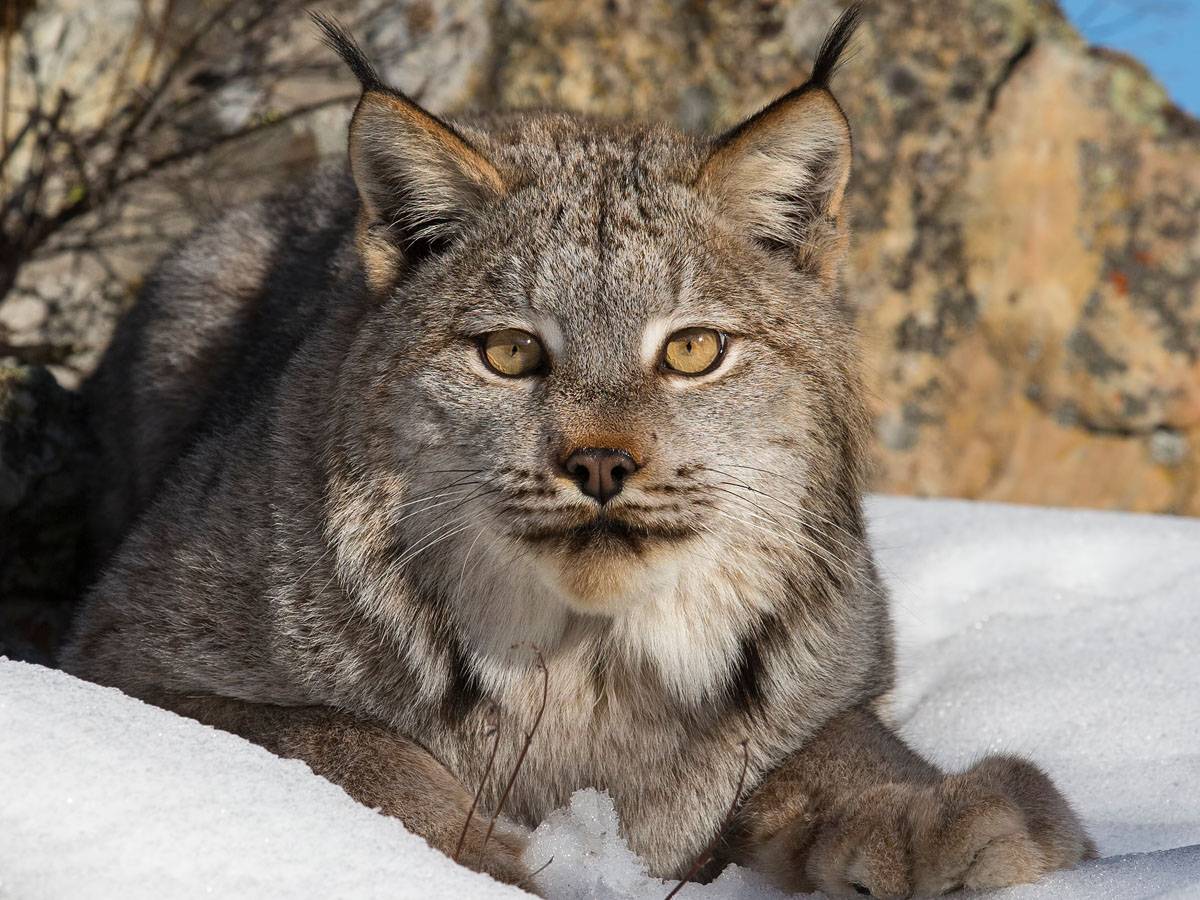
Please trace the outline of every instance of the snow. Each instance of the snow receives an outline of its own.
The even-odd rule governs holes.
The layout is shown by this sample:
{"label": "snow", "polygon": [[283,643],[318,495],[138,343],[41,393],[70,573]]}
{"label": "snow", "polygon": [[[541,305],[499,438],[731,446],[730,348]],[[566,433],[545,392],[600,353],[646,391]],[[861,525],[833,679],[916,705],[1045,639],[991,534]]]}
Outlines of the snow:
{"label": "snow", "polygon": [[[554,812],[535,832],[525,858],[534,870],[552,860],[537,877],[537,885],[545,896],[561,900],[638,900],[645,897],[660,900],[676,885],[650,876],[639,859],[629,850],[616,832],[618,821],[611,799],[604,793],[593,790],[582,790],[575,793],[567,809]],[[784,894],[772,888],[767,881],[750,870],[730,866],[709,885],[688,884],[676,897],[706,900],[741,898],[745,900],[783,900]]]}
{"label": "snow", "polygon": [[245,741],[49,669],[13,662],[0,662],[0,897],[26,900],[44,898],[283,897],[498,898],[523,896],[520,892],[458,866],[389,819],[355,803],[345,793],[298,762],[281,760]]}
{"label": "snow", "polygon": [[[997,893],[1000,898],[1200,897],[1200,653],[1200,521],[1120,514],[879,498],[869,506],[881,568],[895,598],[901,680],[893,712],[906,739],[945,767],[962,767],[985,752],[1023,752],[1044,765],[1078,807],[1105,858],[1040,883]],[[298,762],[283,761],[237,738],[48,669],[0,659],[0,897],[27,900],[67,897],[302,897],[497,898],[522,894],[456,866],[391,820],[358,805]],[[602,793],[581,791],[536,832],[526,859],[533,869],[554,858],[536,881],[542,893],[557,900],[663,898],[671,886],[649,876],[619,838],[611,802]],[[689,885],[678,896],[698,900],[777,900],[780,896],[751,872],[731,868],[710,886]]]}

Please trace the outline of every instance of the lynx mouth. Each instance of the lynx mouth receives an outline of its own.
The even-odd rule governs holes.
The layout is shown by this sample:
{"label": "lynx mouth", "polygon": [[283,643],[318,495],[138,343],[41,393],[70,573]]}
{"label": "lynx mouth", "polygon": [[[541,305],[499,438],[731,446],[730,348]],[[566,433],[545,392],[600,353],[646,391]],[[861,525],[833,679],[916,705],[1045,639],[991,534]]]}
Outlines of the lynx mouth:
{"label": "lynx mouth", "polygon": [[653,526],[634,524],[602,515],[585,523],[571,526],[534,528],[516,533],[516,537],[535,546],[574,552],[587,551],[608,551],[640,554],[656,546],[680,543],[700,533],[694,528],[683,526]]}

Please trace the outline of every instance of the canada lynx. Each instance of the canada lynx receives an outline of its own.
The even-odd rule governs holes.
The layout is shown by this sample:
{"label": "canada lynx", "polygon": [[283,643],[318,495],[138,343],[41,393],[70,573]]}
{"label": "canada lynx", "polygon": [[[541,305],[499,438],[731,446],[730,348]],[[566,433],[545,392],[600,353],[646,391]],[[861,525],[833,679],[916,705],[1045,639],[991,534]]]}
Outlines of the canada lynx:
{"label": "canada lynx", "polygon": [[[1025,760],[991,756],[963,774],[945,774],[910,751],[876,715],[893,678],[891,624],[861,514],[866,426],[855,339],[839,286],[847,233],[842,201],[852,158],[848,123],[827,85],[858,16],[851,8],[825,39],[809,81],[714,140],[655,125],[613,124],[562,113],[524,112],[442,121],[383,83],[351,38],[330,20],[317,20],[364,87],[350,127],[350,169],[225,216],[166,260],[124,324],[94,386],[114,470],[106,516],[138,520],[88,600],[65,658],[69,670],[235,732],[311,767],[450,853],[464,833],[461,861],[513,883],[524,880],[524,832],[586,785],[612,794],[630,844],[660,876],[681,876],[719,830],[746,760],[744,799],[722,840],[714,867],[733,860],[767,871],[783,888],[895,897],[1029,881],[1094,852],[1077,818],[1046,776]],[[541,705],[544,663],[549,703],[490,843],[486,826]],[[493,721],[501,733],[496,767],[485,781]],[[482,813],[462,832],[477,788]]]}

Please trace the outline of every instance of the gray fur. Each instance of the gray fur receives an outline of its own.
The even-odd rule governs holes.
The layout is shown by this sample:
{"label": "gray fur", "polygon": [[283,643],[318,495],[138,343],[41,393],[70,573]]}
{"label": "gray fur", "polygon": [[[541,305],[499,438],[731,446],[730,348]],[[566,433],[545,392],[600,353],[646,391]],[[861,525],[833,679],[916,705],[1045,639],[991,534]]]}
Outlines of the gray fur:
{"label": "gray fur", "polygon": [[[844,804],[896,779],[925,787],[945,777],[905,749],[871,713],[892,685],[891,627],[861,517],[866,421],[854,332],[843,311],[839,272],[846,235],[839,205],[850,151],[843,117],[823,85],[794,92],[721,140],[707,141],[657,126],[603,123],[561,113],[516,113],[441,122],[380,85],[368,85],[351,130],[352,180],[334,171],[284,197],[231,213],[185,243],[162,264],[91,387],[113,466],[103,522],[115,536],[136,521],[89,598],[64,661],[69,670],[241,733],[282,754],[301,757],[360,799],[398,816],[444,850],[485,770],[493,714],[502,729],[496,772],[481,794],[491,811],[539,708],[544,657],[550,702],[505,812],[519,826],[531,826],[585,785],[612,793],[632,847],[661,875],[682,874],[722,823],[748,746],[747,802],[723,856],[767,867],[781,883],[838,890],[884,878],[835,841]],[[1052,808],[1043,857],[1000,868],[1014,881],[1074,862],[1087,852],[1086,836],[1053,787],[1010,789],[989,769],[989,790],[1021,809]],[[694,325],[717,326],[731,334],[730,354],[718,376],[685,382],[645,358],[672,329]],[[627,448],[643,465],[603,514],[557,467],[565,452],[580,445]],[[507,382],[486,374],[470,336],[513,325],[541,334],[552,360],[545,376]],[[464,862],[519,881],[517,831],[506,824],[491,857]],[[836,741],[884,747],[851,779],[825,765]],[[789,169],[787,203],[753,178],[759,159]],[[787,813],[825,840],[795,838]]]}

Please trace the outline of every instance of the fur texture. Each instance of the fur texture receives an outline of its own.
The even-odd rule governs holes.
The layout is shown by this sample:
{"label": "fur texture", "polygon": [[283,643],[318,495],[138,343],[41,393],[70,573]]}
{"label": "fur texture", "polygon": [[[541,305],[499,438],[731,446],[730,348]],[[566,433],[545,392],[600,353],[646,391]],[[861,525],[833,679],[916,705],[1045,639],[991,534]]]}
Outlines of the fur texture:
{"label": "fur texture", "polygon": [[[521,833],[585,785],[612,793],[632,847],[661,875],[681,875],[721,825],[748,745],[747,799],[721,857],[763,866],[783,884],[892,894],[1025,880],[1087,853],[1084,831],[1050,783],[1027,764],[993,759],[962,776],[945,776],[907,750],[870,712],[893,681],[888,604],[873,567],[861,510],[866,424],[855,337],[844,312],[838,275],[846,233],[840,205],[850,166],[849,126],[826,84],[855,21],[851,12],[827,40],[812,80],[719,139],[700,139],[660,126],[605,123],[559,113],[514,113],[444,122],[382,83],[348,36],[323,19],[326,36],[364,82],[349,141],[352,180],[333,172],[285,197],[229,214],[167,258],[119,334],[91,391],[112,460],[105,523],[135,523],[89,598],[64,661],[70,670],[234,731],[311,765],[362,801],[394,815],[451,853],[471,794],[483,783],[492,720],[501,723],[496,775],[482,786],[482,809],[492,811],[540,706],[544,657],[550,701],[508,804],[500,838],[462,861],[519,882]],[[580,492],[560,462],[583,447],[620,448],[640,467],[605,506]],[[478,337],[512,327],[538,336],[548,362],[532,377],[504,378],[484,365]],[[667,336],[698,325],[727,334],[727,354],[712,372],[685,378],[659,363]]]}

